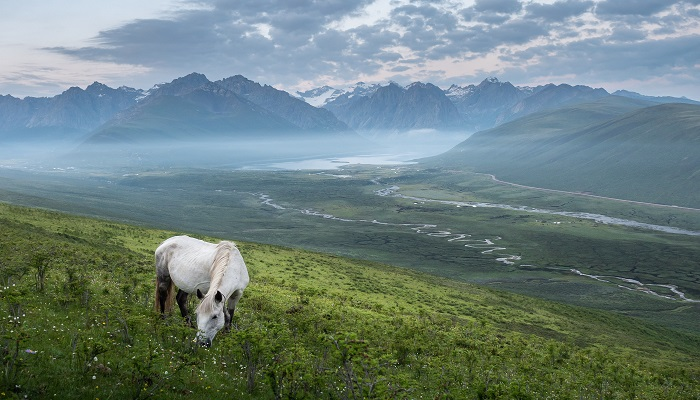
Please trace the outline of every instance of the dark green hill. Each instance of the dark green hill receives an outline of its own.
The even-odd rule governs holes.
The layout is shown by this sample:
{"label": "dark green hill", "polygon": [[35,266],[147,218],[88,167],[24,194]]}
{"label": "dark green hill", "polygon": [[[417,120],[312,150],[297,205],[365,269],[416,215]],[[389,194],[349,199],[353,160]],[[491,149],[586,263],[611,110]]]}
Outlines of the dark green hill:
{"label": "dark green hill", "polygon": [[486,131],[479,132],[442,155],[426,160],[428,163],[456,167],[473,167],[476,171],[494,174],[500,179],[527,185],[641,201],[693,207],[699,207],[700,179],[700,106],[685,104],[667,104],[645,107],[646,102],[612,96],[598,101],[531,115]]}
{"label": "dark green hill", "polygon": [[153,248],[174,233],[0,204],[0,307],[4,314],[0,321],[0,393],[9,398],[333,398],[649,398],[684,399],[700,397],[700,338],[623,316],[525,297],[378,264],[260,244],[238,243],[252,277],[234,318],[234,331],[217,335],[212,348],[198,348],[192,339],[195,333],[175,315],[162,321],[153,310],[154,274]]}

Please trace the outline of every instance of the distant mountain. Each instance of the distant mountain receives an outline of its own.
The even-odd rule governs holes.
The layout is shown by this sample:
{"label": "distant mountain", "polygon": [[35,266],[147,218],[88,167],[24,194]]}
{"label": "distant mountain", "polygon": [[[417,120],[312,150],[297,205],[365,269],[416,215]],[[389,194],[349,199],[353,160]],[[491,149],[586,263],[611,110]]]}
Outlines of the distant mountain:
{"label": "distant mountain", "polygon": [[149,97],[152,98],[160,96],[182,96],[211,83],[206,77],[205,75],[198,73],[191,73],[186,76],[174,79],[171,83],[163,83],[156,85],[145,94]]}
{"label": "distant mountain", "polygon": [[[470,132],[488,129],[536,112],[553,109],[578,103],[590,102],[610,95],[606,90],[579,85],[551,84],[534,87],[517,87],[508,82],[502,82],[493,76],[476,85],[459,86],[454,84],[444,91],[445,96],[455,105],[463,120],[459,129]],[[361,82],[349,89],[337,89],[327,86],[303,92],[296,92],[297,97],[315,106],[326,108],[351,127],[365,132],[384,131],[400,131],[413,128],[407,128],[410,124],[400,119],[394,120],[394,125],[387,122],[387,115],[382,118],[369,118],[364,105],[369,103],[367,99],[374,95],[379,89],[387,86],[367,85]],[[614,95],[658,103],[677,103],[700,104],[700,102],[684,98],[643,96],[637,93],[625,91],[617,91]],[[436,129],[444,129],[445,123],[438,118],[432,118],[433,126],[428,126],[429,119],[424,119],[423,128]],[[397,104],[395,112],[400,112],[402,106]]]}
{"label": "distant mountain", "polygon": [[87,142],[136,142],[144,140],[200,140],[208,138],[242,138],[286,136],[294,132],[301,134],[325,134],[347,136],[357,136],[327,110],[316,108],[284,92],[268,86],[262,86],[239,75],[211,83],[203,74],[193,73],[166,84],[161,84],[148,91],[147,96],[133,107],[124,111],[94,132]]}
{"label": "distant mountain", "polygon": [[326,104],[325,108],[329,109],[342,121],[355,130],[374,136],[381,136],[388,133],[424,129],[451,130],[463,129],[464,120],[452,102],[448,99],[440,88],[431,84],[417,82],[403,88],[395,83],[379,87],[375,91],[358,93],[347,93]]}
{"label": "distant mountain", "polygon": [[269,86],[262,86],[239,75],[211,83],[203,74],[193,73],[184,77],[153,87],[136,105],[123,111],[94,131],[70,158],[91,165],[123,164],[124,160],[141,165],[249,165],[264,159],[276,159],[338,154],[364,147],[367,143],[327,110],[317,108]]}
{"label": "distant mountain", "polygon": [[[297,92],[298,96],[306,101],[329,110],[339,119],[358,131],[374,133],[381,132],[397,132],[415,129],[456,130],[471,132],[491,128],[505,122],[536,112],[579,102],[587,102],[609,95],[604,89],[594,89],[586,86],[556,85],[552,84],[536,87],[516,87],[508,82],[502,82],[493,77],[483,80],[480,84],[464,86],[453,85],[439,94],[435,90],[421,100],[412,93],[413,99],[402,104],[388,104],[387,101],[403,101],[404,97],[400,96],[370,99],[375,96],[386,96],[387,92],[400,87],[396,84],[384,86],[359,84],[350,91],[333,89],[327,86],[301,93]],[[443,95],[454,105],[458,115],[454,115],[451,107],[444,102]],[[371,116],[370,105],[381,112],[377,115]],[[437,89],[433,84],[421,84],[416,87],[424,88],[428,85]],[[422,107],[416,107],[414,101],[423,101]],[[403,89],[407,92],[416,84],[412,84]]]}
{"label": "distant mountain", "polygon": [[700,191],[700,105],[668,104],[656,105],[647,101],[616,96],[607,96],[596,101],[532,114],[489,130],[478,132],[446,153],[426,160],[426,164],[462,168],[472,168],[479,172],[495,174],[499,179],[532,186],[595,194],[625,199],[695,207],[700,207],[700,201],[697,196]]}
{"label": "distant mountain", "polygon": [[[150,131],[145,137],[159,130],[171,135],[189,128],[195,133],[209,130],[252,131],[300,130],[308,133],[348,134],[353,129],[375,137],[391,133],[419,130],[470,132],[486,129],[538,112],[573,104],[592,101],[609,95],[605,90],[564,84],[529,87],[518,87],[494,78],[487,78],[477,85],[459,86],[454,84],[444,91],[429,83],[415,83],[405,87],[392,83],[385,86],[360,82],[347,88],[337,89],[326,86],[292,95],[267,85],[262,85],[237,75],[212,83],[202,74],[195,73],[158,85],[146,91],[124,87],[113,89],[96,82],[84,89],[73,87],[52,98],[30,98],[20,99],[10,96],[0,96],[0,140],[52,139],[71,143],[92,135],[92,140],[109,140],[110,132],[123,131],[113,134],[113,139],[126,139],[138,130]],[[634,92],[618,91],[615,95],[657,103],[700,103],[684,98],[644,96]],[[176,122],[186,115],[193,116],[192,122]],[[169,116],[164,115],[166,103],[173,107]],[[176,97],[177,101],[170,99],[153,100],[163,96]],[[205,103],[198,109],[198,101]]]}
{"label": "distant mountain", "polygon": [[648,101],[661,104],[670,103],[680,103],[700,105],[700,102],[682,97],[681,98],[668,96],[649,96],[643,95],[638,93],[625,90],[619,90],[612,93],[614,95],[631,98],[635,99]]}
{"label": "distant mountain", "polygon": [[610,95],[608,92],[601,88],[596,89],[586,86],[579,85],[573,86],[566,84],[555,85],[549,84],[534,89],[531,95],[525,97],[512,106],[507,109],[496,122],[497,125],[503,122],[510,121],[539,111],[553,109],[572,104],[588,102],[603,98]]}
{"label": "distant mountain", "polygon": [[284,91],[279,90],[267,85],[263,86],[240,75],[236,75],[216,82],[215,84],[234,93],[243,98],[285,119],[300,128],[306,131],[331,132],[349,132],[348,126],[340,121],[328,110],[314,107]]}
{"label": "distant mountain", "polygon": [[[610,99],[610,104],[626,99],[630,104],[645,105],[672,103],[700,104],[692,100],[669,97],[653,97],[625,91],[615,92],[620,96],[612,96],[603,89],[564,84],[533,87],[519,87],[490,77],[477,85],[459,86],[453,85],[445,91],[432,84],[417,82],[403,88],[395,83],[384,85],[358,83],[348,88],[336,89],[327,86],[293,95],[266,85],[262,85],[239,75],[211,83],[203,74],[193,73],[167,83],[159,84],[147,91],[123,87],[113,89],[96,82],[84,89],[73,87],[54,97],[20,99],[10,96],[0,96],[0,142],[11,155],[10,144],[20,143],[27,147],[39,140],[70,145],[84,141],[89,145],[101,143],[138,145],[142,143],[206,142],[211,140],[272,139],[306,140],[306,151],[310,152],[324,141],[325,149],[351,149],[360,138],[356,131],[390,145],[400,142],[403,133],[412,132],[411,140],[436,142],[463,136],[467,133],[517,121],[521,124],[530,124],[529,115],[552,112],[564,107],[570,111],[577,104],[588,104],[592,101]],[[566,121],[567,128],[578,127],[576,122]]]}
{"label": "distant mountain", "polygon": [[59,95],[49,98],[35,98],[29,97],[21,99],[10,96],[0,96],[0,139],[7,140],[28,140],[39,139],[68,142],[77,140],[84,135],[109,120],[116,114],[136,104],[138,99],[144,95],[144,91],[125,87],[113,89],[96,81],[84,90],[73,86]]}
{"label": "distant mountain", "polygon": [[495,78],[487,78],[478,85],[471,85],[464,87],[453,85],[445,91],[446,96],[454,103],[460,113],[462,113],[470,130],[475,131],[490,128],[498,124],[505,118],[504,114],[522,100],[531,95],[530,91],[517,88],[508,82],[501,82]]}
{"label": "distant mountain", "polygon": [[349,87],[338,89],[327,86],[309,90],[303,92],[297,91],[295,96],[316,107],[325,107],[330,103],[338,101],[336,104],[346,104],[349,99],[367,96],[371,96],[381,85],[375,84],[369,85],[363,82],[359,82]]}
{"label": "distant mountain", "polygon": [[309,90],[302,92],[298,91],[295,93],[298,98],[315,107],[321,107],[329,101],[331,101],[344,93],[342,90],[336,89],[328,86],[324,86],[319,88]]}
{"label": "distant mountain", "polygon": [[251,136],[281,134],[299,129],[298,127],[269,111],[208,80],[202,74],[192,74],[176,79],[169,84],[163,84],[150,91],[147,97],[131,108],[124,111],[94,132],[87,140],[88,144],[107,143],[133,143],[159,141],[198,141],[240,136],[253,137]]}

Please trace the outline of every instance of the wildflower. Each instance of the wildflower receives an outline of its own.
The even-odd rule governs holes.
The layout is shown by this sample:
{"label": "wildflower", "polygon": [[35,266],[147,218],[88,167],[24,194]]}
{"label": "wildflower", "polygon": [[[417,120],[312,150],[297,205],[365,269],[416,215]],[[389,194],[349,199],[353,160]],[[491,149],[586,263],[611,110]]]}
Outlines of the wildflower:
{"label": "wildflower", "polygon": [[30,349],[26,349],[25,352],[29,354],[35,354],[38,352]]}
{"label": "wildflower", "polygon": [[94,380],[96,380],[96,375],[93,375],[92,378]]}

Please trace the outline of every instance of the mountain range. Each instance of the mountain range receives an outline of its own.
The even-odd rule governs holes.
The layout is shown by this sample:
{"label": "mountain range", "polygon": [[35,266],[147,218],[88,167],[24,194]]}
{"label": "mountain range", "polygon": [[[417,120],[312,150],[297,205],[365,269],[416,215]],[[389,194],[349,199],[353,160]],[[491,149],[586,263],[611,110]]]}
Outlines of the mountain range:
{"label": "mountain range", "polygon": [[144,91],[125,87],[113,89],[96,81],[84,90],[73,86],[59,95],[49,98],[35,98],[29,97],[22,99],[16,98],[9,95],[0,96],[0,138],[4,140],[37,139],[37,138],[61,141],[71,141],[76,140],[113,118],[116,114],[137,104],[138,99],[144,95]]}
{"label": "mountain range", "polygon": [[373,90],[365,92],[365,95],[357,95],[355,91],[338,96],[323,106],[330,110],[342,121],[359,132],[369,133],[373,136],[386,132],[407,131],[421,129],[432,129],[444,131],[457,130],[464,130],[464,119],[455,106],[440,88],[431,84],[416,82],[404,88],[395,83],[377,87]]}
{"label": "mountain range", "polygon": [[[576,103],[591,101],[611,95],[604,89],[580,85],[550,84],[534,87],[517,87],[508,82],[502,82],[491,76],[477,85],[458,86],[454,84],[441,92],[424,90],[420,98],[421,107],[412,107],[419,91],[434,85],[417,82],[403,88],[400,96],[397,83],[390,83],[386,86],[368,85],[362,82],[346,89],[336,89],[328,86],[303,92],[295,92],[296,96],[316,106],[327,108],[350,127],[360,132],[368,132],[374,137],[377,132],[404,131],[414,129],[428,129],[445,130],[456,129],[472,132],[487,129],[532,113]],[[683,98],[645,96],[631,91],[616,91],[612,95],[645,100],[654,103],[679,103],[700,104],[696,101]],[[392,91],[396,94],[392,97],[387,96],[386,91]],[[449,99],[454,108],[445,102],[445,98]],[[459,115],[455,116],[454,109]]]}
{"label": "mountain range", "polygon": [[[168,160],[168,166],[179,163],[233,165],[265,159],[323,157],[377,150],[376,146],[405,141],[401,132],[420,131],[463,134],[478,132],[444,156],[440,163],[474,167],[502,178],[544,187],[598,192],[616,196],[644,191],[643,199],[662,201],[650,193],[681,193],[684,184],[696,184],[697,143],[694,120],[678,116],[700,107],[698,102],[682,98],[645,96],[624,90],[611,94],[603,89],[564,84],[522,88],[490,77],[477,85],[453,86],[443,90],[433,84],[416,82],[404,87],[392,82],[386,85],[360,84],[341,90],[325,87],[293,95],[270,86],[260,84],[238,75],[213,82],[196,72],[146,90],[123,87],[113,89],[96,82],[83,89],[73,87],[52,98],[0,96],[0,140],[8,152],[14,142],[59,144],[78,149],[67,156],[72,160],[107,160],[115,156],[135,160]],[[651,168],[667,181],[651,191],[635,179],[634,174]],[[675,146],[661,144],[671,139],[668,126],[685,133],[672,139]],[[578,180],[570,179],[570,173],[583,171]],[[644,120],[646,115],[654,115],[654,120]],[[649,129],[653,137],[639,129]]]}
{"label": "mountain range", "polygon": [[490,129],[477,132],[446,153],[424,160],[425,164],[451,168],[466,168],[495,175],[502,180],[536,187],[587,193],[616,198],[700,208],[700,202],[697,197],[700,192],[700,105],[679,103],[659,104],[643,99],[618,96],[606,96],[592,102],[579,103],[551,110],[536,112]]}
{"label": "mountain range", "polygon": [[[170,139],[187,137],[197,140],[203,136],[226,137],[309,134],[351,137],[354,131],[370,137],[414,130],[426,130],[472,132],[490,128],[539,111],[600,99],[610,95],[606,90],[565,84],[533,87],[518,87],[491,77],[476,85],[461,86],[453,85],[444,91],[433,84],[416,82],[403,88],[394,82],[384,85],[359,83],[350,88],[336,89],[326,86],[293,95],[270,86],[258,84],[238,74],[212,83],[203,74],[193,73],[166,83],[157,85],[147,91],[125,87],[113,89],[95,81],[84,90],[74,86],[52,98],[16,98],[9,95],[0,96],[0,139],[7,141],[45,139],[74,143],[82,142],[137,142],[143,140]],[[617,91],[614,95],[656,103],[700,103],[682,98],[644,96],[633,92]]]}

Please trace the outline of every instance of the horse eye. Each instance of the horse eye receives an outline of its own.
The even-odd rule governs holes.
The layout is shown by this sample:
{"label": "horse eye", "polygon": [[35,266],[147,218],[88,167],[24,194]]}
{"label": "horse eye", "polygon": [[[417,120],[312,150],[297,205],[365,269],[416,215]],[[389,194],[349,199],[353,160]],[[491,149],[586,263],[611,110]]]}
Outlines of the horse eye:
{"label": "horse eye", "polygon": [[219,317],[217,316],[213,316],[212,319],[216,319]]}

